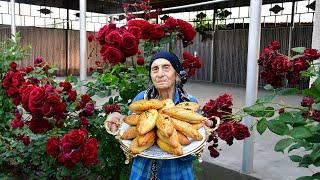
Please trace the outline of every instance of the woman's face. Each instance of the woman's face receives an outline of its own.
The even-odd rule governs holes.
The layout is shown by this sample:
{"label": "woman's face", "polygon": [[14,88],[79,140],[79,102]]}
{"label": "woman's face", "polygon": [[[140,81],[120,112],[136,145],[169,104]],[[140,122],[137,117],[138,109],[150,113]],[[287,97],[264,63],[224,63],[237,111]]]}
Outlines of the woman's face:
{"label": "woman's face", "polygon": [[175,86],[176,80],[176,72],[175,70],[169,61],[163,58],[158,58],[160,59],[157,59],[152,63],[151,68],[150,74],[153,84],[157,90],[162,90],[170,88]]}

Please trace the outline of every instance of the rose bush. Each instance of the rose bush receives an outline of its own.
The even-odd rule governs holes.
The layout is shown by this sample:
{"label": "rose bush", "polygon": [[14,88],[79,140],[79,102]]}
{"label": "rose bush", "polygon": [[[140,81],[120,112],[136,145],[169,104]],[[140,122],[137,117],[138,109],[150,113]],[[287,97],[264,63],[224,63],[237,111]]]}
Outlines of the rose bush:
{"label": "rose bush", "polygon": [[[281,44],[277,41],[273,41],[269,46],[264,49],[259,58],[258,62],[261,67],[261,78],[270,84],[264,87],[272,92],[270,95],[259,98],[254,105],[244,108],[243,111],[248,114],[257,118],[257,129],[260,134],[263,134],[267,128],[274,133],[284,138],[276,143],[274,150],[278,152],[283,152],[286,150],[289,154],[290,160],[298,164],[298,167],[303,167],[307,168],[311,166],[320,167],[320,153],[319,149],[320,145],[320,133],[319,129],[320,111],[320,83],[319,70],[315,69],[318,63],[314,61],[320,58],[320,51],[308,48],[292,48],[294,55],[291,57],[278,53]],[[301,91],[295,88],[275,88],[283,86],[286,81],[293,85],[299,83],[300,80],[307,77],[315,77],[316,79],[309,88],[306,88]],[[302,96],[301,103],[295,106],[277,102],[276,97],[283,95],[291,95],[301,93]],[[297,179],[319,179],[319,172],[315,172],[312,176],[306,176]],[[294,150],[303,148],[302,154],[295,154]]]}

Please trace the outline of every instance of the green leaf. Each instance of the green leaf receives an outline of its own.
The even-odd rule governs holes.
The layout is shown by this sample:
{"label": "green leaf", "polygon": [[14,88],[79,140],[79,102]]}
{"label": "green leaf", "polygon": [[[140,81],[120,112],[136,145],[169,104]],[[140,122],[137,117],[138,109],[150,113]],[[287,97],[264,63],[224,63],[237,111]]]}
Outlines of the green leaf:
{"label": "green leaf", "polygon": [[263,134],[267,127],[266,122],[267,121],[266,118],[263,118],[259,120],[257,126],[257,130],[261,136]]}
{"label": "green leaf", "polygon": [[48,71],[48,73],[53,74],[54,72],[60,70],[58,68],[54,67],[55,68],[50,68]]}
{"label": "green leaf", "polygon": [[110,97],[108,101],[109,104],[113,104],[114,101],[112,97]]}
{"label": "green leaf", "polygon": [[78,81],[78,80],[75,76],[69,75],[70,76],[66,77],[65,81],[72,83],[77,83]]}
{"label": "green leaf", "polygon": [[276,92],[276,94],[280,96],[283,95],[295,95],[298,91],[298,89],[296,88],[284,88],[286,89],[282,89]]}
{"label": "green leaf", "polygon": [[277,142],[274,149],[276,152],[284,152],[285,149],[291,145],[294,141],[294,140],[290,138],[285,138],[287,139],[283,139]]}
{"label": "green leaf", "polygon": [[305,49],[307,48],[304,47],[297,47],[293,48],[290,50],[299,54],[303,54]]}
{"label": "green leaf", "polygon": [[304,155],[302,158],[302,159],[299,164],[298,167],[306,167],[306,168],[313,163],[312,162],[312,161],[309,155]]}
{"label": "green leaf", "polygon": [[171,37],[170,36],[166,36],[160,40],[159,43],[162,44],[166,44],[170,42],[171,42]]}
{"label": "green leaf", "polygon": [[107,92],[105,91],[98,91],[100,92],[96,92],[96,95],[100,97],[101,98],[106,97],[107,96]]}
{"label": "green leaf", "polygon": [[268,84],[264,86],[264,89],[267,90],[274,90],[274,87],[270,84]]}
{"label": "green leaf", "polygon": [[264,117],[264,116],[268,117],[272,117],[274,113],[274,108],[272,107],[265,107],[261,104],[255,104],[255,105],[247,107],[246,107],[243,109],[245,113],[247,113],[252,116],[257,117]]}
{"label": "green leaf", "polygon": [[280,113],[279,120],[292,125],[299,126],[304,125],[306,123],[304,119],[300,113],[301,112],[285,112],[281,114]]}
{"label": "green leaf", "polygon": [[320,179],[320,172],[318,172],[314,174],[313,173],[312,177],[316,177],[316,178]]}
{"label": "green leaf", "polygon": [[320,111],[320,103],[316,103],[318,104],[313,104],[312,108],[316,110]]}
{"label": "green leaf", "polygon": [[315,145],[315,148],[314,146],[313,150],[310,155],[311,160],[314,161],[318,160],[320,157],[320,145]]}
{"label": "green leaf", "polygon": [[318,180],[314,178],[315,177],[309,176],[303,176],[296,179],[297,180]]}
{"label": "green leaf", "polygon": [[315,100],[320,98],[320,78],[318,77],[313,83],[311,87],[312,88],[306,89],[305,88],[302,92],[302,95],[305,96],[311,96],[314,100],[315,98]]}
{"label": "green leaf", "polygon": [[289,156],[291,160],[291,161],[296,162],[300,162],[302,159],[302,157],[297,155],[292,155],[290,156]]}
{"label": "green leaf", "polygon": [[297,128],[293,128],[289,133],[289,135],[293,137],[294,138],[301,139],[309,137],[313,134],[312,133],[309,128],[305,127],[295,127]]}
{"label": "green leaf", "polygon": [[284,135],[289,131],[289,127],[283,122],[278,120],[269,120],[271,121],[267,121],[267,125],[269,130],[278,135]]}
{"label": "green leaf", "polygon": [[258,99],[257,99],[256,103],[259,103],[257,104],[262,103],[268,103],[274,99],[275,95],[276,94],[271,94],[273,95],[264,96]]}
{"label": "green leaf", "polygon": [[288,149],[288,153],[292,151],[293,150],[298,149],[302,147],[300,144],[295,144],[289,147],[291,148]]}

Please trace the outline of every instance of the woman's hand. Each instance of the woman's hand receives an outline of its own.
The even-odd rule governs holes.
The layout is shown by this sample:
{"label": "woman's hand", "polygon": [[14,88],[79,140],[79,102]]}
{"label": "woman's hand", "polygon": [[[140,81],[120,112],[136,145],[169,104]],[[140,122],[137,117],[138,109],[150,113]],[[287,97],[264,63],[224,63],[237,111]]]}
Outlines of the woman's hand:
{"label": "woman's hand", "polygon": [[220,118],[216,116],[211,116],[213,117],[207,118],[205,119],[204,124],[208,127],[214,129],[212,130],[216,130],[218,127],[220,123]]}
{"label": "woman's hand", "polygon": [[123,115],[122,115],[118,112],[114,112],[110,114],[109,114],[107,118],[104,123],[104,127],[106,128],[107,132],[113,135],[116,135],[118,131],[120,124],[120,120],[125,116]]}

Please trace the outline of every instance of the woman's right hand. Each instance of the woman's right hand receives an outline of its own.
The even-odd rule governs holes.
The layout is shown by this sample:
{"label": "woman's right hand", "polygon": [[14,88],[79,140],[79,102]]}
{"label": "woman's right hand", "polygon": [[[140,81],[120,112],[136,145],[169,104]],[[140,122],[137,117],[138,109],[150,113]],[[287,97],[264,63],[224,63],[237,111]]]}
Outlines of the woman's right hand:
{"label": "woman's right hand", "polygon": [[104,123],[104,127],[106,128],[107,132],[113,135],[116,135],[120,126],[120,120],[125,116],[123,115],[118,112],[114,112],[110,114],[109,114],[107,118]]}

